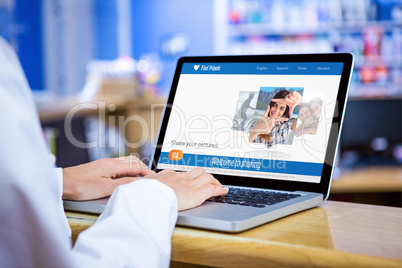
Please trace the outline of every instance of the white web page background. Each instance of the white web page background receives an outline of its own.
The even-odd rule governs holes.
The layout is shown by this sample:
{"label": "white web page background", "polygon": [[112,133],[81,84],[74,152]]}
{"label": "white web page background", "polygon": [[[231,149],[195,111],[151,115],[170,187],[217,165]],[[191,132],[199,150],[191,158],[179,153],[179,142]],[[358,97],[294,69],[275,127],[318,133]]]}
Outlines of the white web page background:
{"label": "white web page background", "polygon": [[[181,150],[185,153],[257,158],[272,159],[278,159],[289,161],[323,163],[333,115],[336,103],[335,102],[340,81],[340,76],[336,75],[223,75],[215,74],[211,75],[181,74],[173,106],[165,136],[162,151],[167,152],[173,149]],[[248,132],[244,132],[231,130],[233,115],[235,111],[238,97],[240,91],[259,91],[261,87],[304,87],[303,101],[318,96],[324,101],[318,130],[316,135],[304,135],[299,138],[295,138],[292,145],[277,145],[269,149],[264,144],[248,143]],[[192,146],[172,145],[172,141],[190,143],[206,143],[217,144],[219,148],[199,148]]]}

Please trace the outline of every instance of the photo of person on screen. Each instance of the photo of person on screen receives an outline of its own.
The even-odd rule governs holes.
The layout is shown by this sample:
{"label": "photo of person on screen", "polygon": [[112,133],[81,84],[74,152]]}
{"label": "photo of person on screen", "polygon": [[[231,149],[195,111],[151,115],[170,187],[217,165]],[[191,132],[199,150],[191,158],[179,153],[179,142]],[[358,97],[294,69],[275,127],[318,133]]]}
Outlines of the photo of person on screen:
{"label": "photo of person on screen", "polygon": [[288,144],[289,133],[296,128],[297,119],[292,117],[294,108],[301,104],[302,96],[296,91],[281,90],[272,98],[265,112],[260,119],[252,124],[250,129],[249,142],[262,143],[266,145],[269,148],[276,144],[280,144],[284,145]]}
{"label": "photo of person on screen", "polygon": [[295,130],[295,137],[299,137],[302,135],[307,135],[305,134],[314,135],[317,133],[318,124],[319,122],[317,118],[312,115],[312,112],[308,103],[302,103],[300,106],[299,114],[298,119],[300,123]]}
{"label": "photo of person on screen", "polygon": [[232,123],[232,130],[239,131],[249,131],[253,118],[257,101],[256,96],[258,99],[258,91],[251,92],[249,91],[239,91],[239,94],[237,100]]}
{"label": "photo of person on screen", "polygon": [[322,99],[318,97],[315,98],[309,101],[309,106],[311,113],[312,117],[316,120],[318,121],[320,117],[323,103]]}
{"label": "photo of person on screen", "polygon": [[254,109],[254,107],[250,106],[250,104],[253,99],[255,94],[252,92],[251,94],[250,92],[248,99],[245,100],[242,104],[240,108],[240,116],[242,120],[241,123],[241,129],[243,132],[245,124],[248,118],[246,113],[248,109]]}

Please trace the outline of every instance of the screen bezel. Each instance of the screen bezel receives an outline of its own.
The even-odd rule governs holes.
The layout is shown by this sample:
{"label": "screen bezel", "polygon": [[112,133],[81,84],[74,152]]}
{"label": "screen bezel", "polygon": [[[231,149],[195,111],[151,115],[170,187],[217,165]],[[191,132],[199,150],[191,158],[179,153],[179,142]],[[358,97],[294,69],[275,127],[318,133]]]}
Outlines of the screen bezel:
{"label": "screen bezel", "polygon": [[340,132],[347,100],[347,96],[353,63],[353,55],[350,53],[329,53],[327,54],[298,54],[276,55],[227,56],[182,57],[178,61],[174,77],[161,123],[159,135],[152,162],[152,169],[157,172],[163,169],[157,169],[157,166],[171,111],[182,69],[184,63],[198,64],[203,63],[268,63],[282,62],[285,63],[310,62],[341,62],[345,65],[343,67],[336,100],[337,105],[335,109],[324,162],[320,183],[299,182],[265,178],[255,178],[230,175],[213,174],[222,184],[251,187],[292,191],[307,191],[311,192],[322,193],[325,199],[329,193],[329,189],[333,170],[333,165],[340,136]]}

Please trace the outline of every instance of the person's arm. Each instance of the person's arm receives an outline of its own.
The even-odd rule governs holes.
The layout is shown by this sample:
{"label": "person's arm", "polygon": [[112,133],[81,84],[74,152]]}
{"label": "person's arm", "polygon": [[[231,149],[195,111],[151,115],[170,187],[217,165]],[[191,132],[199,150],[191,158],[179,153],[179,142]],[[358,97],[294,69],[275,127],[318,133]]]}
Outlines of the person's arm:
{"label": "person's arm", "polygon": [[0,114],[2,114],[2,123],[5,127],[0,133],[0,209],[1,213],[0,218],[1,225],[0,232],[0,267],[77,267],[76,262],[71,257],[71,239],[65,231],[66,225],[65,215],[62,207],[60,186],[57,173],[48,155],[49,153],[43,138],[37,113],[31,92],[15,52],[0,36]]}
{"label": "person's arm", "polygon": [[[168,267],[170,256],[170,239],[176,222],[178,209],[182,210],[198,206],[209,197],[227,193],[227,189],[223,188],[219,182],[201,168],[197,168],[188,172],[181,173],[168,170],[148,175],[143,179],[118,187],[111,197],[105,210],[93,227],[80,234],[73,251],[79,260],[88,267],[101,263],[108,267]],[[83,253],[86,258],[80,258]]]}
{"label": "person's arm", "polygon": [[203,168],[196,168],[184,173],[180,173],[170,170],[166,170],[148,175],[145,178],[158,180],[173,189],[178,200],[178,209],[181,211],[201,205],[205,200],[212,196],[225,195],[229,189],[222,186],[221,183],[210,174],[207,174]]}
{"label": "person's arm", "polygon": [[269,116],[268,118],[268,114],[270,110],[270,105],[268,105],[266,110],[259,121],[258,120],[250,130],[249,138],[249,142],[253,142],[258,135],[263,134],[268,134],[272,131],[273,125],[272,126]]}
{"label": "person's arm", "polygon": [[[186,172],[180,173],[168,170],[157,173],[152,172],[137,158],[116,158],[114,159],[104,159],[64,170],[64,180],[68,180],[70,184],[76,184],[78,188],[82,187],[80,194],[75,196],[85,199],[103,196],[116,187],[106,208],[93,227],[81,233],[73,249],[74,258],[84,267],[98,266],[100,262],[107,267],[168,267],[170,256],[170,240],[176,222],[178,210],[182,210],[198,206],[208,198],[212,196],[227,194],[227,190],[211,175],[206,173],[202,167]],[[141,174],[145,177],[136,177]]]}
{"label": "person's arm", "polygon": [[48,156],[48,151],[43,138],[38,117],[31,92],[15,53],[0,37],[0,114],[7,115],[2,118],[2,123],[6,127],[5,131],[0,131],[0,207],[0,219],[0,267],[118,267],[118,265],[148,267],[150,263],[153,267],[168,266],[169,258],[171,231],[177,216],[177,206],[175,194],[191,192],[193,195],[190,204],[194,205],[207,196],[226,193],[227,189],[216,185],[203,174],[190,180],[185,174],[178,177],[182,180],[188,180],[187,184],[194,186],[200,176],[207,186],[199,186],[206,192],[180,187],[183,191],[172,190],[156,179],[145,179],[119,186],[112,196],[111,201],[97,223],[80,236],[73,250],[71,246],[71,238],[65,233],[65,215],[60,202],[60,187],[56,170]]}
{"label": "person's arm", "polygon": [[135,156],[128,156],[126,157],[103,159],[76,166],[65,168],[63,170],[63,199],[68,200],[85,200],[101,198],[106,196],[110,196],[117,186],[125,184],[139,179],[144,176],[154,173],[148,167]]}
{"label": "person's arm", "polygon": [[269,104],[265,112],[262,116],[260,120],[250,129],[249,142],[252,142],[258,135],[263,134],[270,134],[272,130],[277,122],[286,121],[290,120],[287,118],[279,118],[275,120],[275,119],[268,117],[268,114],[270,110]]}
{"label": "person's arm", "polygon": [[290,129],[295,130],[296,128],[296,127],[298,119],[297,118],[293,120],[292,128]]}
{"label": "person's arm", "polygon": [[141,179],[137,181],[118,187],[111,197],[105,210],[93,226],[80,234],[72,251],[72,257],[83,267],[169,267],[172,234],[177,218],[177,202],[174,192],[170,188],[156,180]]}

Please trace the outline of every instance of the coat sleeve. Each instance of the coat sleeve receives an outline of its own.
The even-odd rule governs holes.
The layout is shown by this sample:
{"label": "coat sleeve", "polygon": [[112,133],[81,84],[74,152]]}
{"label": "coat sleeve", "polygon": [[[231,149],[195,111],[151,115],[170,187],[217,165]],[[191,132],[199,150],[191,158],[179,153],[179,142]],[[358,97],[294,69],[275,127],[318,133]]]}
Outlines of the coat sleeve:
{"label": "coat sleeve", "polygon": [[[168,266],[170,254],[170,239],[177,216],[177,201],[171,189],[159,182],[144,179],[118,188],[98,222],[80,236],[75,247],[71,247],[71,239],[66,230],[66,221],[60,195],[61,180],[48,155],[49,153],[42,134],[38,117],[31,92],[18,60],[12,48],[0,37],[0,116],[1,120],[0,141],[0,267],[113,267],[128,266],[149,267]],[[151,193],[158,197],[151,197]]]}
{"label": "coat sleeve", "polygon": [[170,259],[171,238],[177,217],[177,202],[173,190],[160,182],[150,179],[143,179],[125,185],[119,186],[111,197],[105,210],[93,227],[80,234],[73,251],[82,264],[88,267],[93,267],[93,264],[101,264],[106,267],[169,267]]}

